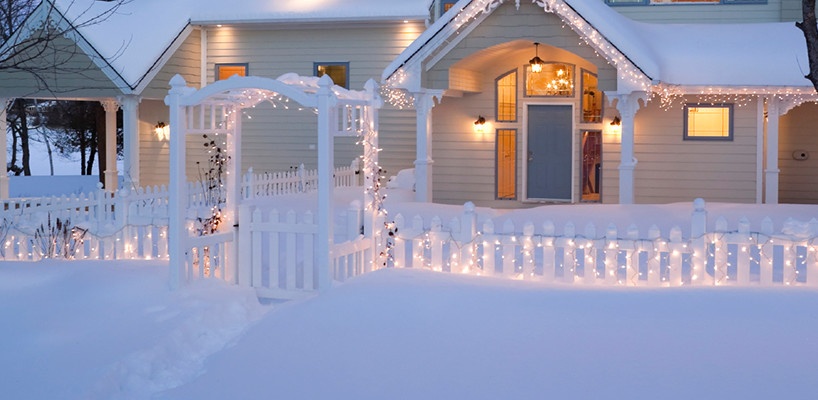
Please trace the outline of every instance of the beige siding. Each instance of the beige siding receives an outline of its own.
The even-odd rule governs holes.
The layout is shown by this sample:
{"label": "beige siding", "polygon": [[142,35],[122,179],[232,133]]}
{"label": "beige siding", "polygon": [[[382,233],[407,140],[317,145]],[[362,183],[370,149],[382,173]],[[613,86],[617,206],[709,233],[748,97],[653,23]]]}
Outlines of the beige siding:
{"label": "beige siding", "polygon": [[[466,93],[459,97],[445,97],[442,103],[433,109],[433,149],[434,169],[433,198],[435,202],[457,204],[471,201],[480,206],[508,208],[531,206],[523,201],[523,171],[527,158],[523,152],[526,138],[524,110],[528,104],[572,104],[574,111],[574,160],[576,177],[573,191],[578,199],[579,185],[580,134],[584,130],[602,130],[604,124],[580,124],[579,89],[581,68],[594,72],[601,71],[600,82],[609,89],[615,89],[615,71],[587,47],[579,45],[580,39],[569,29],[563,28],[560,20],[532,5],[522,2],[519,15],[513,3],[502,5],[431,70],[427,84],[440,89],[450,89],[457,84],[448,80],[457,74],[448,74],[448,68],[479,70],[479,93]],[[525,74],[523,69],[533,55],[533,41],[543,42],[538,55],[547,62],[554,61],[564,62],[575,65],[575,97],[570,99],[560,98],[527,98],[523,95]],[[517,200],[495,200],[495,129],[517,129]],[[496,122],[495,97],[495,79],[515,68],[518,72],[518,122]],[[474,122],[478,115],[486,117],[489,128],[485,134],[474,133]],[[519,46],[496,57],[485,57],[499,46],[505,48],[519,40]],[[611,181],[606,172],[603,179]],[[602,152],[608,156],[607,148]]]}
{"label": "beige siding", "polygon": [[637,113],[635,124],[635,152],[638,162],[635,173],[635,197],[637,203],[662,203],[688,201],[701,197],[708,201],[748,203],[754,202],[756,197],[757,147],[756,106],[754,101],[742,107],[734,106],[734,137],[732,141],[683,141],[683,109],[679,105],[666,111],[660,108],[658,101],[652,101]]}
{"label": "beige siding", "polygon": [[[425,29],[422,24],[379,24],[362,25],[306,25],[292,26],[285,29],[255,29],[213,28],[208,31],[208,82],[213,82],[215,63],[248,63],[250,75],[275,78],[285,73],[294,72],[301,75],[312,76],[314,62],[349,62],[350,89],[361,90],[368,79],[378,79],[384,68]],[[262,112],[258,109],[246,112],[243,124],[243,170],[252,166],[256,171],[278,171],[303,163],[310,169],[317,164],[316,156],[315,115],[310,111]],[[413,165],[415,134],[414,115],[413,111],[383,110],[380,125],[380,147],[387,149],[380,154],[382,164],[388,176]],[[336,138],[335,165],[346,165],[363,153],[355,138]],[[261,109],[270,111],[272,106],[266,105]]]}
{"label": "beige siding", "polygon": [[169,80],[178,73],[186,80],[189,86],[200,88],[201,64],[201,35],[199,30],[195,29],[188,36],[156,75],[141,94],[142,98],[160,99],[164,99],[169,89]]}
{"label": "beige siding", "polygon": [[[767,4],[670,4],[635,6],[611,6],[622,14],[636,20],[651,22],[684,23],[726,23],[791,21],[800,20],[800,0],[767,0]],[[605,0],[593,0],[603,2]]]}
{"label": "beige siding", "polygon": [[[779,201],[783,203],[818,203],[818,105],[811,103],[807,103],[793,109],[780,119],[779,162],[780,175],[779,180]],[[809,157],[805,160],[798,160],[792,154],[796,152],[806,152]]]}
{"label": "beige siding", "polygon": [[67,98],[88,99],[107,97],[114,97],[122,93],[94,62],[72,41],[63,37],[59,37],[50,43],[47,49],[34,61],[28,63],[23,67],[33,69],[34,74],[27,72],[16,72],[5,70],[0,76],[0,97],[29,97],[52,98],[56,96]]}

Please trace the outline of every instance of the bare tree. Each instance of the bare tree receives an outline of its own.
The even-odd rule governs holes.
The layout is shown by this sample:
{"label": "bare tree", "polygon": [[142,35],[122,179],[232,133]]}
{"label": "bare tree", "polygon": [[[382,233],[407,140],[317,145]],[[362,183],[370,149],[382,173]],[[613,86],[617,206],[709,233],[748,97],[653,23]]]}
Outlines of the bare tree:
{"label": "bare tree", "polygon": [[[0,73],[23,73],[27,77],[32,78],[37,88],[31,88],[32,93],[49,93],[57,97],[58,93],[73,89],[57,89],[51,84],[57,75],[71,75],[86,78],[85,88],[94,88],[95,81],[86,73],[95,67],[90,64],[79,64],[67,62],[79,52],[78,47],[71,42],[61,39],[72,36],[79,29],[100,23],[116,13],[119,8],[132,0],[102,0],[106,6],[100,6],[100,2],[84,2],[69,0],[60,1],[62,8],[58,9],[54,4],[54,0],[0,0],[0,64]],[[13,136],[11,163],[6,168],[16,174],[30,175],[29,120],[26,110],[32,105],[30,100],[18,98],[8,106],[8,120]],[[30,18],[40,5],[39,12],[49,15],[38,24],[28,24],[27,31],[21,32],[26,20]],[[22,166],[16,166],[18,145],[22,154],[21,161]],[[73,20],[67,20],[65,12],[72,9]],[[50,19],[57,21],[55,24],[46,21]]]}
{"label": "bare tree", "polygon": [[815,12],[816,0],[802,0],[802,6],[803,22],[796,22],[796,27],[803,31],[806,41],[809,64],[809,72],[806,77],[818,91],[818,23]]}

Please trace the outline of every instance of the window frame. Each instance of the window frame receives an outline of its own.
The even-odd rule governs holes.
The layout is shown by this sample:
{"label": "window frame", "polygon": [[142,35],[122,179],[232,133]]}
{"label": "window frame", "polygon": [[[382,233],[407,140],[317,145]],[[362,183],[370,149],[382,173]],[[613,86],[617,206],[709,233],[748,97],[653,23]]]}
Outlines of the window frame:
{"label": "window frame", "polygon": [[[495,167],[494,176],[495,180],[494,195],[495,200],[506,200],[515,201],[519,199],[518,183],[519,184],[517,171],[519,167],[518,163],[519,149],[518,137],[519,131],[517,128],[497,128],[495,131]],[[500,179],[500,167],[499,169],[500,159],[499,137],[501,131],[513,132],[514,142],[514,153],[512,157],[514,163],[513,174],[513,184],[514,190],[513,197],[499,197]]]}
{"label": "window frame", "polygon": [[[515,68],[502,74],[495,79],[495,110],[496,122],[517,122],[519,119],[519,113],[517,109],[519,105],[519,87],[518,68]],[[500,107],[500,98],[499,94],[500,90],[499,86],[499,82],[511,74],[515,74],[514,85],[514,119],[507,120],[505,119],[501,119]]]}
{"label": "window frame", "polygon": [[[244,75],[245,77],[250,75],[249,70],[249,63],[246,62],[242,63],[214,63],[214,81],[224,80],[219,78],[221,74],[220,71],[222,67],[244,67]],[[228,77],[223,79],[230,79]]]}
{"label": "window frame", "polygon": [[[709,103],[705,104],[699,103],[685,103],[683,110],[683,140],[688,141],[733,141],[734,137],[734,103]],[[728,136],[690,136],[688,131],[689,109],[692,108],[728,108]]]}
{"label": "window frame", "polygon": [[547,98],[566,99],[575,98],[577,93],[576,84],[577,83],[576,74],[577,66],[571,63],[559,61],[546,61],[542,64],[560,64],[569,67],[571,71],[571,77],[572,89],[571,94],[565,95],[539,95],[533,94],[529,95],[529,86],[528,88],[529,80],[529,75],[533,73],[529,64],[525,64],[523,68],[524,72],[523,89],[523,97],[526,98],[541,98],[539,99]]}
{"label": "window frame", "polygon": [[[581,123],[602,123],[602,115],[604,115],[605,107],[605,101],[599,88],[599,79],[598,74],[584,68],[580,68],[580,86],[581,90],[580,97],[580,109],[582,113],[580,117]],[[596,91],[600,96],[600,113],[596,121],[586,121],[584,116],[585,108],[585,75],[586,73],[595,77],[597,81]]]}
{"label": "window frame", "polygon": [[345,75],[346,85],[340,85],[336,82],[333,84],[343,87],[348,90],[351,85],[350,82],[350,62],[313,62],[313,76],[319,77],[318,70],[319,66],[345,66]]}

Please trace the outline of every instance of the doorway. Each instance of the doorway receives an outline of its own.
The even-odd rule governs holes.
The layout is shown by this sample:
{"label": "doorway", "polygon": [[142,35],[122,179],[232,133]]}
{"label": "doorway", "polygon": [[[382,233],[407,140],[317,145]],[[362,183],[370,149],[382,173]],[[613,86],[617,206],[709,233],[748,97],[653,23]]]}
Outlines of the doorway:
{"label": "doorway", "polygon": [[528,105],[527,110],[527,130],[526,199],[536,201],[572,201],[572,164],[573,143],[572,139],[573,125],[573,105]]}

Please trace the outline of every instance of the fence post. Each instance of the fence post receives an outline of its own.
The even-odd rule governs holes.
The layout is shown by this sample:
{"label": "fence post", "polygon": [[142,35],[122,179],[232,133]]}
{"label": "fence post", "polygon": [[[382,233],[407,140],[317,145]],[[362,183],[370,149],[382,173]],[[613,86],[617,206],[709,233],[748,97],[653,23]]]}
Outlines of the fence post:
{"label": "fence post", "polygon": [[707,257],[705,236],[706,230],[707,211],[705,209],[705,200],[698,198],[693,201],[694,210],[691,217],[691,232],[690,237],[692,252],[692,260],[691,285],[703,284],[705,282],[706,270],[705,271]]}

